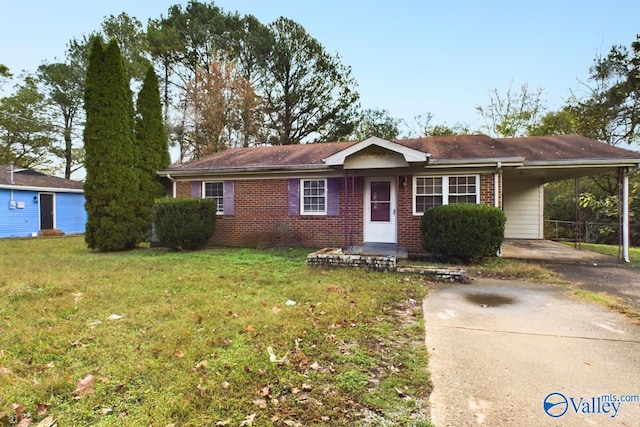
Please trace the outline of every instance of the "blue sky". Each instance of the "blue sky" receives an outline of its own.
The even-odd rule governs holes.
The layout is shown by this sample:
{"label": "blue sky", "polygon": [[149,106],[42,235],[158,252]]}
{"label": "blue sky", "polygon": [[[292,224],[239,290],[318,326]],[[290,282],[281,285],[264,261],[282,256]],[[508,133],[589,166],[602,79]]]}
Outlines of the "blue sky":
{"label": "blue sky", "polygon": [[[526,82],[531,90],[541,86],[549,108],[558,108],[573,90],[579,93],[588,73],[588,68],[597,54],[606,54],[612,45],[629,45],[640,31],[640,2],[627,0],[537,1],[471,1],[453,0],[441,1],[397,0],[393,1],[337,0],[310,1],[294,0],[220,0],[214,2],[225,10],[254,15],[265,24],[283,15],[299,23],[330,52],[339,54],[357,81],[363,107],[387,109],[392,116],[411,120],[416,114],[433,113],[433,123],[466,122],[476,129],[482,125],[474,107],[489,103],[489,91],[496,88],[503,94],[512,82],[515,89]],[[98,29],[105,16],[125,12],[143,22],[166,13],[169,6],[187,1],[143,0],[116,0],[93,2],[81,0],[37,1],[22,0],[3,3],[0,31],[0,60],[16,74],[22,70],[34,71],[43,61],[51,62],[64,56],[66,42]]]}

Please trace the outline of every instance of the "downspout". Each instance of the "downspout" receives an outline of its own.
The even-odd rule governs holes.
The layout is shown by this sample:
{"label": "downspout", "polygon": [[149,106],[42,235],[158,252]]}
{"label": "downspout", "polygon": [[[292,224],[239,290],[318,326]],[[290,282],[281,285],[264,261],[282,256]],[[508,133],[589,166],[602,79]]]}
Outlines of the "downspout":
{"label": "downspout", "polygon": [[[14,164],[12,163],[10,163],[10,184],[13,185],[15,184],[14,177]],[[14,192],[13,187],[10,191],[10,207],[13,206],[14,206]]]}
{"label": "downspout", "polygon": [[499,183],[499,179],[502,167],[502,166],[501,162],[497,162],[496,167],[496,169],[494,173],[494,206],[496,207],[500,207],[500,198]]}
{"label": "downspout", "polygon": [[348,169],[345,169],[344,184],[344,220],[343,218],[344,226],[344,236],[343,249],[346,251],[349,247],[348,235],[349,233],[349,220],[348,197]]}
{"label": "downspout", "polygon": [[172,183],[172,198],[176,198],[177,192],[176,184],[176,180],[171,177],[169,172],[166,176]]}
{"label": "downspout", "polygon": [[[500,175],[502,167],[501,161],[496,163],[496,169],[494,173],[494,206],[498,209],[500,206],[500,194],[499,187]],[[496,255],[499,257],[502,257],[501,248],[499,248]]]}

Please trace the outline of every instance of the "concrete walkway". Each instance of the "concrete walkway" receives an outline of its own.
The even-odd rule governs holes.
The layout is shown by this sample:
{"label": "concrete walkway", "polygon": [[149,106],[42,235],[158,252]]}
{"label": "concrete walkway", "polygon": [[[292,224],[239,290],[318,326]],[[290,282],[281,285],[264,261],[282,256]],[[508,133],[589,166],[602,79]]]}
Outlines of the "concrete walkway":
{"label": "concrete walkway", "polygon": [[[432,420],[436,427],[449,426],[640,426],[640,402],[613,402],[612,395],[618,399],[623,395],[640,396],[640,327],[628,318],[596,305],[568,298],[561,287],[530,284],[521,282],[478,279],[470,285],[449,284],[439,285],[424,301],[427,346],[430,353],[429,366],[434,387],[431,399]],[[545,398],[547,402],[547,414],[544,406]]]}

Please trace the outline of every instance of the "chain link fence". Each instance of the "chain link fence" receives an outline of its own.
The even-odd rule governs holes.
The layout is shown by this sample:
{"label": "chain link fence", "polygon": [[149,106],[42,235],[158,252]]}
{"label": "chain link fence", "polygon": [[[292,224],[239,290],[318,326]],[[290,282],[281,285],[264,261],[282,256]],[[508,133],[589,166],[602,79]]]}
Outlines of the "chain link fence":
{"label": "chain link fence", "polygon": [[[545,220],[545,224],[544,233],[545,239],[554,240],[558,240],[579,241],[588,243],[619,244],[619,224],[615,223],[578,222],[574,221]],[[636,246],[640,245],[640,223],[630,223],[630,242],[632,246]]]}

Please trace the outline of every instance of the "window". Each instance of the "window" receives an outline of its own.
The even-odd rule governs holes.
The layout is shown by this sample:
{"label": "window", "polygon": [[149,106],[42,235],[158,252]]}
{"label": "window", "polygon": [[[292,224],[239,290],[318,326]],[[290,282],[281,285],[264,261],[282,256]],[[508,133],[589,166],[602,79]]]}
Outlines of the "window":
{"label": "window", "polygon": [[223,214],[224,210],[224,185],[222,181],[218,182],[203,182],[204,189],[203,193],[205,199],[211,199],[215,200],[217,205],[216,210],[216,214]]}
{"label": "window", "polygon": [[449,195],[448,202],[449,204],[462,203],[469,203],[473,204],[477,203],[476,178],[475,176],[463,176],[461,177],[449,177]]}
{"label": "window", "polygon": [[430,177],[414,177],[414,215],[422,215],[427,210],[435,206],[459,203],[471,203],[475,204],[479,202],[478,197],[479,191],[478,187],[479,181],[477,174],[472,176]]}
{"label": "window", "polygon": [[443,177],[416,177],[415,192],[415,211],[418,212],[423,213],[430,208],[444,204],[443,203],[443,187],[442,185]]}
{"label": "window", "polygon": [[310,180],[305,179],[301,180],[302,186],[301,214],[306,215],[323,215],[327,213],[327,179]]}

